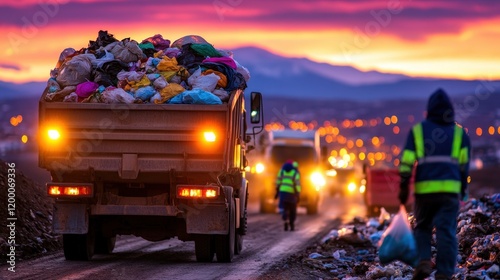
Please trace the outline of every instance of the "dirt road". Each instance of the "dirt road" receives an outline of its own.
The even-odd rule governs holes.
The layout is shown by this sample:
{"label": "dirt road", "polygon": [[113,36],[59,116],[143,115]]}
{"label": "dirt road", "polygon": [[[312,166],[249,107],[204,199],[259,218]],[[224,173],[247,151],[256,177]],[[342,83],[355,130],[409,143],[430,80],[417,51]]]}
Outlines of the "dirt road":
{"label": "dirt road", "polygon": [[339,198],[328,197],[322,202],[319,215],[305,215],[305,209],[299,209],[296,232],[283,232],[282,223],[278,214],[258,214],[258,204],[251,202],[249,212],[249,231],[244,240],[244,249],[240,255],[235,256],[232,263],[200,263],[196,262],[194,251],[194,242],[183,242],[175,239],[159,242],[151,242],[131,236],[119,236],[114,252],[109,255],[95,255],[92,261],[86,262],[65,260],[62,252],[36,259],[20,262],[16,267],[16,272],[12,273],[2,269],[0,278],[5,279],[104,279],[108,280],[117,279],[256,279],[274,264],[287,256],[305,248],[313,242],[323,237],[329,231],[341,223],[354,217],[364,215],[365,209],[360,200],[352,201]]}

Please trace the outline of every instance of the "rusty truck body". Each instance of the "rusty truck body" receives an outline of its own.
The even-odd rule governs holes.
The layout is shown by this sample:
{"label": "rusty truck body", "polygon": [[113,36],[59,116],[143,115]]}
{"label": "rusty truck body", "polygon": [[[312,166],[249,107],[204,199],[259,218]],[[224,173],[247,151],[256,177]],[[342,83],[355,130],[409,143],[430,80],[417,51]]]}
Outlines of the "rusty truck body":
{"label": "rusty truck body", "polygon": [[[229,102],[218,105],[168,104],[118,104],[46,102],[43,94],[39,103],[39,166],[49,171],[53,180],[47,183],[48,195],[55,198],[53,217],[53,228],[55,233],[62,234],[65,258],[69,260],[90,260],[94,253],[112,253],[117,235],[135,235],[151,241],[159,241],[175,237],[183,241],[194,241],[196,261],[209,262],[216,256],[218,262],[231,262],[234,254],[240,253],[244,236],[247,230],[247,198],[249,185],[245,177],[247,143],[249,138],[246,134],[247,122],[243,90],[232,91]],[[251,123],[261,124],[261,94],[252,92]]]}

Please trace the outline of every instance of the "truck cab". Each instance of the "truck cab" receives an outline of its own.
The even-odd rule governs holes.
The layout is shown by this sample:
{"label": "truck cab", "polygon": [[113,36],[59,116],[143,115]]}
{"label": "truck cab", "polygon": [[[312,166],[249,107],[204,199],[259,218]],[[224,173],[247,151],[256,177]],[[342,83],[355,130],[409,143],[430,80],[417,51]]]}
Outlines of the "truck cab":
{"label": "truck cab", "polygon": [[315,131],[310,132],[292,131],[285,130],[283,131],[273,131],[269,133],[269,143],[266,148],[263,163],[265,166],[265,171],[261,174],[259,182],[261,184],[259,196],[260,200],[260,213],[272,213],[276,211],[277,203],[274,199],[276,192],[276,183],[277,176],[283,164],[288,160],[297,161],[301,179],[301,191],[299,207],[305,207],[308,214],[316,214],[320,203],[322,190],[325,184],[320,152],[319,145],[319,134]]}

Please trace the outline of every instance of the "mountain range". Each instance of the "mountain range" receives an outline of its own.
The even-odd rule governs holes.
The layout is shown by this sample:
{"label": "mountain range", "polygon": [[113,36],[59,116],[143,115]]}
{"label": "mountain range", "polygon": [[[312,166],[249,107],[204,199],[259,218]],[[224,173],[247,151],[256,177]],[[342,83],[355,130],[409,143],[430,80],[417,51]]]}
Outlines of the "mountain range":
{"label": "mountain range", "polygon": [[425,99],[438,88],[442,88],[452,96],[471,94],[487,85],[488,89],[494,88],[498,91],[500,81],[463,80],[453,79],[442,79],[422,77],[412,77],[400,74],[383,73],[376,71],[364,72],[350,66],[339,66],[323,63],[314,62],[306,58],[286,58],[255,47],[245,47],[234,50],[234,58],[248,69],[251,74],[248,91],[260,91],[272,97],[288,97],[296,99],[306,99],[327,100],[336,99],[358,101],[366,101],[398,99]]}
{"label": "mountain range", "polygon": [[[400,74],[386,73],[375,71],[362,71],[350,66],[341,66],[315,62],[306,58],[296,58],[284,57],[256,47],[244,47],[233,50],[234,58],[249,70],[251,76],[246,92],[259,91],[271,98],[283,98],[317,100],[343,100],[372,102],[376,100],[417,99],[425,99],[438,88],[442,88],[452,96],[472,94],[483,88],[493,89],[497,92],[500,85],[500,81],[463,80],[453,79],[443,79],[420,77],[412,77]],[[0,81],[0,99],[22,98],[40,96],[47,82],[32,82],[21,84],[17,84],[4,81]]]}

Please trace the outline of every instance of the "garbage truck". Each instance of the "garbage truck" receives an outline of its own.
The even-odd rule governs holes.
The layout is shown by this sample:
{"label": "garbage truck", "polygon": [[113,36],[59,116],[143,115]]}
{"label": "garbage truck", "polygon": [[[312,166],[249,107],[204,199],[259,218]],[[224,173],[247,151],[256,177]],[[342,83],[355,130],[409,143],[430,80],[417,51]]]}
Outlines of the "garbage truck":
{"label": "garbage truck", "polygon": [[278,172],[284,163],[289,160],[297,161],[301,180],[301,191],[299,207],[305,207],[308,214],[316,214],[320,203],[322,190],[325,185],[325,178],[321,159],[319,131],[309,131],[291,130],[281,130],[269,131],[263,162],[265,171],[253,177],[258,177],[255,183],[259,189],[260,213],[272,213],[276,211],[277,207],[277,202],[274,198],[276,191],[276,186],[275,184]]}
{"label": "garbage truck", "polygon": [[[94,254],[107,254],[113,251],[117,235],[134,235],[150,241],[160,241],[175,237],[183,241],[194,241],[196,260],[200,262],[212,262],[215,256],[218,262],[231,262],[234,255],[242,251],[243,237],[247,232],[247,204],[249,185],[245,177],[246,155],[249,140],[244,93],[240,88],[231,92],[229,100],[219,105],[181,104],[147,104],[46,102],[47,88],[39,100],[39,166],[49,171],[52,179],[46,184],[47,194],[54,198],[53,229],[55,233],[62,234],[64,254],[67,260],[90,260]],[[262,126],[262,94],[252,91],[250,123]]]}

